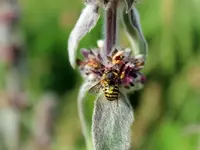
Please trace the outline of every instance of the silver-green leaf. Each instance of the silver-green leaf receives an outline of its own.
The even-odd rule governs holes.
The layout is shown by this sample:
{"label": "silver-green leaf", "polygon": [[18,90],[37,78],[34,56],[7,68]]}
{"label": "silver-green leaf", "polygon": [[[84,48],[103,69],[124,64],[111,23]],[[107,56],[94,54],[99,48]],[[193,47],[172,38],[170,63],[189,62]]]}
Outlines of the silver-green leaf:
{"label": "silver-green leaf", "polygon": [[127,13],[126,14],[125,9],[122,13],[122,18],[123,24],[125,28],[125,30],[129,39],[133,50],[135,54],[136,55],[141,54],[145,56],[146,58],[148,51],[148,45],[145,38],[143,34],[142,28],[141,26],[139,13],[135,7],[134,7]]}
{"label": "silver-green leaf", "polygon": [[94,109],[92,125],[92,130],[93,144],[94,150],[127,150],[130,148],[131,138],[131,126],[133,122],[134,119],[133,114],[133,110],[126,96],[120,96],[120,97],[117,103],[117,101],[108,101],[105,97],[104,95],[100,95],[96,100]]}
{"label": "silver-green leaf", "polygon": [[90,5],[88,4],[83,11],[80,16],[79,19],[76,24],[69,37],[68,44],[68,55],[70,63],[73,68],[75,68],[76,64],[75,62],[76,58],[76,54],[78,45],[80,40],[89,32],[93,29],[97,22],[99,18],[98,9],[99,8],[95,5]]}

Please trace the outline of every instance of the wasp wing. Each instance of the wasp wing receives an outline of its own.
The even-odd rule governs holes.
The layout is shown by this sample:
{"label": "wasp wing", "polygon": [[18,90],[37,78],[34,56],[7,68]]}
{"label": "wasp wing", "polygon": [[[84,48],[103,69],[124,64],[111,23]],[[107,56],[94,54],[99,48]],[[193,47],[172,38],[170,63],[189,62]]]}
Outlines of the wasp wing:
{"label": "wasp wing", "polygon": [[98,93],[101,87],[101,83],[99,82],[93,86],[89,89],[89,93]]}

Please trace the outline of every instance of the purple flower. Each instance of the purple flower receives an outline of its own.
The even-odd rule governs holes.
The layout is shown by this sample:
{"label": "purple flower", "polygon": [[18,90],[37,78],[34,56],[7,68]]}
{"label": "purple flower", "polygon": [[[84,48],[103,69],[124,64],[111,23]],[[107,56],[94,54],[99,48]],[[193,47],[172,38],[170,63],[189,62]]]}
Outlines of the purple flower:
{"label": "purple flower", "polygon": [[91,85],[101,80],[104,73],[112,69],[117,70],[119,77],[118,83],[120,88],[120,91],[133,91],[137,90],[141,88],[145,80],[145,79],[144,75],[139,71],[144,67],[145,60],[143,56],[144,55],[131,56],[131,52],[129,49],[121,50],[113,49],[113,50],[110,55],[106,56],[108,57],[107,61],[105,61],[101,58],[103,58],[100,53],[101,49],[102,48],[99,48],[90,50],[82,49],[82,53],[84,57],[84,61],[77,59],[77,61],[76,61],[80,69],[81,74],[86,81],[91,82]]}

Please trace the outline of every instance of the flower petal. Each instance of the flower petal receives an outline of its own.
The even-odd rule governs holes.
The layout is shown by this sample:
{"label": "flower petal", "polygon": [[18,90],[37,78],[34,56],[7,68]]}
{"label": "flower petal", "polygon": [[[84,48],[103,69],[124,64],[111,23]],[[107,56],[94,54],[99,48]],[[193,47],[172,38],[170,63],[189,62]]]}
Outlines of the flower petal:
{"label": "flower petal", "polygon": [[84,9],[79,18],[79,19],[76,24],[69,37],[68,44],[68,50],[69,60],[72,67],[75,68],[76,62],[75,64],[76,57],[76,53],[79,42],[96,24],[99,18],[98,9],[99,8],[95,5],[86,5],[85,9]]}
{"label": "flower petal", "polygon": [[146,57],[148,50],[148,45],[145,38],[143,34],[142,27],[141,27],[139,14],[136,8],[132,8],[127,14],[124,10],[122,16],[123,24],[125,28],[127,35],[131,43],[132,48],[135,54],[135,55],[142,54]]}
{"label": "flower petal", "polygon": [[129,149],[131,140],[131,131],[130,129],[134,119],[133,118],[133,110],[127,98],[127,97],[121,95],[118,101],[108,101],[105,97],[104,95],[100,95],[95,102],[95,106],[94,111],[92,124],[93,144],[95,150],[125,150]]}
{"label": "flower petal", "polygon": [[80,90],[78,96],[78,109],[79,117],[81,122],[82,130],[84,137],[86,141],[86,146],[88,150],[92,150],[93,149],[92,146],[91,135],[90,128],[86,121],[84,113],[84,102],[87,92],[91,86],[91,83],[89,82],[85,82],[85,84],[84,82],[80,88]]}

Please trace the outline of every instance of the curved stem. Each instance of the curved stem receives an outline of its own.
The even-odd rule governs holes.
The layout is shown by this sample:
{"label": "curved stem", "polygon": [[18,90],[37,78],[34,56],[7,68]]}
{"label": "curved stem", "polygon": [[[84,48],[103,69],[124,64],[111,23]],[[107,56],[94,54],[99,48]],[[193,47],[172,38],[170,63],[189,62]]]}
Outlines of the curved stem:
{"label": "curved stem", "polygon": [[82,130],[86,143],[87,150],[92,150],[92,146],[91,135],[90,128],[89,128],[86,120],[84,106],[85,98],[86,94],[89,89],[89,87],[91,87],[90,83],[86,82],[85,83],[84,82],[80,88],[80,90],[78,96],[78,109],[79,117],[81,122]]}

